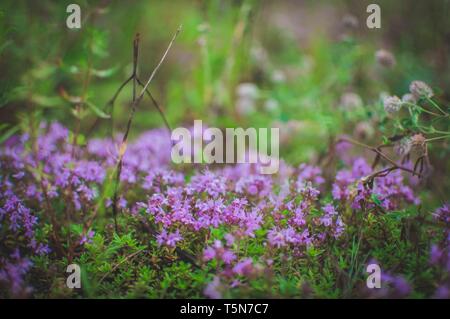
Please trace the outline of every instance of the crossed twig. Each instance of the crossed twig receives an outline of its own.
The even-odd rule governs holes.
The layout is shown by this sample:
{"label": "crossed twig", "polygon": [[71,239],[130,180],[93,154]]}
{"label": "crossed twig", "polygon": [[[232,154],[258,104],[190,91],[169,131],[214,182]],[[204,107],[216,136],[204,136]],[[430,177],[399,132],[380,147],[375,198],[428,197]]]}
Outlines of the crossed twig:
{"label": "crossed twig", "polygon": [[[428,158],[426,151],[416,162],[413,169],[400,165],[383,153],[381,149],[385,147],[389,147],[392,145],[382,145],[375,147],[370,146],[350,138],[340,138],[336,143],[343,142],[348,142],[355,145],[363,147],[377,154],[376,155],[372,168],[374,169],[382,158],[392,166],[376,171],[369,175],[364,178],[364,184],[371,186],[375,178],[380,177],[386,176],[391,172],[395,170],[402,170],[407,172],[413,175],[417,175],[420,179],[422,177],[423,163],[423,159]],[[416,171],[419,161],[421,164],[419,171]]]}
{"label": "crossed twig", "polygon": [[[128,137],[136,109],[146,93],[161,116],[167,129],[171,131],[170,126],[162,110],[148,88],[150,84],[166,57],[173,43],[181,30],[181,25],[180,25],[173,37],[159,62],[154,69],[146,83],[140,80],[138,76],[137,71],[139,52],[140,35],[136,34],[133,43],[133,70],[131,76],[126,79],[119,87],[111,99],[107,104],[105,108],[110,108],[111,120],[110,124],[111,136],[113,135],[113,115],[114,104],[117,98],[125,86],[132,80],[133,86],[132,103],[125,133],[120,144],[115,176],[114,191],[112,203],[112,213],[114,220],[116,233],[118,231],[117,218],[117,210],[118,190],[120,182],[120,178],[123,165],[123,159],[127,146]],[[96,127],[100,119],[97,118],[90,130],[89,133]],[[141,92],[137,96],[137,87],[138,85],[142,87]]]}
{"label": "crossed twig", "polygon": [[[133,104],[136,98],[136,86],[138,85],[144,88],[145,86],[141,79],[139,77],[137,73],[138,61],[139,53],[140,35],[138,32],[135,36],[133,43],[133,69],[132,73],[119,87],[111,99],[107,103],[104,109],[106,112],[109,108],[110,119],[110,131],[111,137],[113,134],[113,129],[114,125],[113,114],[115,102],[118,97],[127,84],[129,84],[132,80],[133,86]],[[166,127],[170,132],[171,128],[159,104],[153,96],[149,89],[145,87],[145,92],[150,99],[162,118]],[[90,135],[100,122],[101,118],[97,117],[94,123],[90,129],[88,135]],[[170,46],[178,33],[179,33],[180,29],[178,29],[176,34],[172,40]],[[160,62],[159,65],[162,63],[163,58]]]}

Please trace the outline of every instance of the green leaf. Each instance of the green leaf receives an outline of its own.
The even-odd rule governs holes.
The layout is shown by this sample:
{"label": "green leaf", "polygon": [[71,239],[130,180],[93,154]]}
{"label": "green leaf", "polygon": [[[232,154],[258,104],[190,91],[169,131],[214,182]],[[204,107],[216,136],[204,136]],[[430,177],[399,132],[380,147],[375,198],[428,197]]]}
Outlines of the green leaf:
{"label": "green leaf", "polygon": [[312,245],[307,248],[307,254],[312,257],[315,257],[319,255],[324,251],[322,250],[317,249]]}
{"label": "green leaf", "polygon": [[386,214],[387,217],[397,220],[399,220],[403,218],[407,218],[416,216],[418,213],[413,211],[403,210],[399,211],[393,211]]}
{"label": "green leaf", "polygon": [[19,127],[17,126],[13,126],[6,130],[6,132],[2,133],[0,137],[0,144],[1,144],[7,140],[10,137],[14,134],[19,130]]}
{"label": "green leaf", "polygon": [[0,46],[0,54],[9,46],[13,43],[11,40],[10,40],[3,42]]}
{"label": "green leaf", "polygon": [[104,112],[98,107],[91,102],[90,101],[86,101],[86,103],[91,110],[99,117],[101,118],[108,119],[110,118],[110,115],[109,115]]}
{"label": "green leaf", "polygon": [[61,98],[57,96],[53,97],[48,97],[40,95],[33,95],[31,98],[32,101],[38,105],[45,107],[55,107],[62,104],[62,100]]}
{"label": "green leaf", "polygon": [[111,76],[118,70],[118,66],[114,66],[114,67],[108,69],[102,70],[97,70],[93,69],[92,72],[92,74],[100,78],[106,78]]}
{"label": "green leaf", "polygon": [[374,203],[379,206],[381,206],[382,203],[381,202],[377,196],[376,194],[371,194],[371,198]]}
{"label": "green leaf", "polygon": [[78,235],[81,235],[83,231],[83,225],[79,224],[71,224],[70,226],[71,232],[72,232]]}

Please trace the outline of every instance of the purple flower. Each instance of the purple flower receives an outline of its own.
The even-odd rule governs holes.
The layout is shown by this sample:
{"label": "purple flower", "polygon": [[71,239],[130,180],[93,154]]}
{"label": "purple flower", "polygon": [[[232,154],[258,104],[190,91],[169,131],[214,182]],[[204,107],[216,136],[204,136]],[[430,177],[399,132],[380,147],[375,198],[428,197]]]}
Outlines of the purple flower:
{"label": "purple flower", "polygon": [[[0,197],[0,220],[3,225],[7,227],[13,236],[18,237],[18,235],[23,234],[26,245],[30,247],[38,254],[44,254],[47,250],[44,245],[40,245],[35,238],[35,228],[38,223],[38,218],[33,213],[15,193],[11,190],[7,190]],[[0,182],[0,188],[2,186]]]}
{"label": "purple flower", "polygon": [[247,194],[251,196],[255,196],[261,198],[269,195],[272,189],[272,182],[270,177],[257,175],[251,175],[249,176],[241,177],[237,182],[235,188],[235,192],[242,194]]}
{"label": "purple flower", "polygon": [[83,245],[87,243],[92,243],[92,240],[95,234],[95,232],[91,230],[90,230],[86,233],[88,234],[83,235],[79,243],[81,244],[79,245]]}
{"label": "purple flower", "polygon": [[338,214],[337,213],[335,210],[334,206],[330,204],[327,204],[322,208],[325,214],[320,218],[320,222],[325,226],[327,227],[332,225],[334,216]]}
{"label": "purple flower", "polygon": [[287,244],[286,243],[283,232],[275,228],[272,228],[268,233],[268,241],[270,245],[279,248],[283,247]]}
{"label": "purple flower", "polygon": [[176,232],[169,233],[165,230],[164,230],[159,234],[157,235],[156,239],[159,246],[163,246],[164,245],[172,248],[176,246],[177,242],[182,240],[183,239],[179,232],[179,230],[176,230]]}
{"label": "purple flower", "polygon": [[220,195],[224,195],[226,190],[226,183],[224,178],[209,171],[206,171],[201,174],[194,175],[191,179],[187,191],[188,194],[192,195],[196,193],[201,193],[205,192],[210,196],[214,198],[218,197]]}
{"label": "purple flower", "polygon": [[[335,144],[335,151],[338,157],[346,163],[350,163],[351,159],[351,158],[349,155],[351,148],[352,150],[352,145],[351,143],[344,140],[342,140]],[[345,138],[347,136],[343,135],[345,136],[341,136],[341,138]]]}
{"label": "purple flower", "polygon": [[24,277],[30,268],[31,268],[32,264],[28,259],[21,257],[18,249],[16,249],[10,257],[10,260],[3,258],[0,259],[0,264],[3,264],[3,268],[0,271],[0,283],[3,283],[6,287],[6,291],[10,293],[11,297],[24,297],[31,292],[31,288],[26,285]]}
{"label": "purple flower", "polygon": [[411,292],[411,287],[409,283],[401,276],[393,276],[387,273],[383,273],[381,277],[382,287],[382,292],[384,295],[384,297],[401,298],[407,297]]}
{"label": "purple flower", "polygon": [[238,275],[245,276],[246,276],[250,275],[253,271],[254,267],[253,266],[253,262],[251,258],[247,258],[237,263],[233,268],[233,272]]}
{"label": "purple flower", "polygon": [[449,224],[450,224],[450,205],[447,203],[441,207],[437,209],[436,210],[433,215],[436,220]]}
{"label": "purple flower", "polygon": [[235,239],[233,235],[229,233],[225,234],[224,238],[226,241],[227,246],[232,246],[234,243]]}
{"label": "purple flower", "polygon": [[225,250],[222,254],[221,259],[222,257],[222,260],[225,264],[229,264],[236,259],[236,256],[233,252],[229,250]]}
{"label": "purple flower", "polygon": [[314,185],[318,186],[324,183],[325,181],[323,177],[321,176],[322,172],[320,168],[317,166],[308,165],[303,163],[299,167],[299,172],[297,180],[297,188],[301,188],[306,182],[310,182]]}
{"label": "purple flower", "polygon": [[299,191],[302,196],[303,196],[304,200],[306,200],[315,201],[318,197],[320,193],[320,191],[313,187],[311,183],[312,182],[308,182],[304,184],[299,188]]}
{"label": "purple flower", "polygon": [[150,190],[156,192],[161,192],[164,187],[182,186],[184,183],[184,176],[180,173],[175,172],[164,168],[156,168],[155,170],[150,172],[145,178],[142,187],[146,190]]}
{"label": "purple flower", "polygon": [[450,297],[450,291],[449,287],[445,285],[442,285],[438,287],[434,295],[434,298],[439,299],[449,299]]}
{"label": "purple flower", "polygon": [[213,280],[208,284],[204,290],[204,294],[209,298],[214,299],[218,299],[222,298],[222,295],[220,291],[221,287],[221,285],[220,278],[217,276],[215,276]]}
{"label": "purple flower", "polygon": [[443,256],[443,251],[436,245],[432,245],[430,255],[430,262],[431,264],[435,264],[439,263],[439,262]]}
{"label": "purple flower", "polygon": [[212,247],[209,246],[204,250],[203,255],[203,260],[208,261],[214,259],[216,256],[216,250]]}
{"label": "purple flower", "polygon": [[225,264],[229,264],[236,259],[236,255],[230,250],[223,247],[222,242],[218,240],[215,240],[213,246],[209,246],[204,250],[203,255],[203,259],[204,261],[208,261],[213,259],[217,259],[218,261],[222,260]]}

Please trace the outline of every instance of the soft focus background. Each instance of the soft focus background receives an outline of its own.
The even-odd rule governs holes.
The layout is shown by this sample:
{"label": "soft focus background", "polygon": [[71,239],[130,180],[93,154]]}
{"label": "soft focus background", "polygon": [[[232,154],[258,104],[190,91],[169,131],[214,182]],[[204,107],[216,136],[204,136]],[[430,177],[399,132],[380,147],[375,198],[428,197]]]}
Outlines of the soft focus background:
{"label": "soft focus background", "polygon": [[[380,107],[380,98],[387,94],[403,95],[411,81],[418,79],[429,83],[442,101],[448,100],[450,91],[449,52],[449,1],[380,1],[382,22],[381,29],[368,29],[366,25],[368,1],[214,1],[78,1],[82,11],[82,29],[69,30],[66,26],[66,6],[72,1],[3,1],[0,5],[0,110],[2,134],[11,134],[17,124],[27,125],[23,118],[37,122],[44,120],[58,120],[74,130],[73,102],[83,98],[89,102],[91,112],[82,117],[80,133],[88,132],[96,120],[99,110],[109,111],[106,104],[123,81],[132,73],[132,43],[135,33],[141,34],[139,74],[142,80],[146,80],[157,63],[178,26],[182,23],[183,29],[168,57],[149,88],[164,110],[171,126],[192,125],[194,119],[201,119],[209,125],[220,127],[281,127],[282,157],[294,164],[306,161],[316,161],[326,149],[330,139],[340,134],[362,135],[368,140],[379,141],[383,135],[383,126],[373,126],[374,110]],[[131,133],[131,137],[147,129],[164,125],[149,99],[140,104]],[[127,120],[132,90],[130,85],[119,95],[114,112],[115,131],[123,131]],[[102,121],[91,134],[102,136],[109,132],[107,121]],[[389,57],[377,62],[375,55],[378,50],[386,50]]]}
{"label": "soft focus background", "polygon": [[[0,297],[174,297],[324,297],[331,298],[368,297],[450,297],[450,210],[449,201],[450,74],[449,69],[450,1],[376,0],[381,8],[381,29],[366,28],[368,0],[305,1],[222,1],[39,1],[1,0],[0,9]],[[139,78],[146,82],[180,24],[183,28],[149,88],[163,110],[171,127],[191,127],[195,119],[214,127],[280,127],[281,174],[260,176],[249,166],[205,167],[201,165],[176,165],[169,161],[164,120],[146,96],[139,105],[131,126],[130,139],[120,144],[118,139],[125,130],[131,109],[132,85],[126,86],[112,109],[109,102],[123,82],[132,74],[134,37],[140,33]],[[366,263],[381,263],[385,282],[393,287],[393,293],[366,294]],[[65,285],[67,265],[74,262],[83,265],[83,290],[70,290]],[[66,6],[74,2],[81,6],[82,28],[71,30],[66,27]],[[372,146],[382,147],[387,157],[377,163]],[[399,99],[409,92],[410,104]],[[424,177],[411,176],[411,169]]]}

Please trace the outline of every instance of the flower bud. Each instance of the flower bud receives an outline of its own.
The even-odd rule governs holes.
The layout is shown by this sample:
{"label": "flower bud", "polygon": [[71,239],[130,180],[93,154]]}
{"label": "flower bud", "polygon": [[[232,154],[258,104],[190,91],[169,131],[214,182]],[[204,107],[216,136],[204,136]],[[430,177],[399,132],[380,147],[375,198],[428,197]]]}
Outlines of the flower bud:
{"label": "flower bud", "polygon": [[394,145],[394,150],[398,156],[405,156],[410,153],[412,146],[412,141],[411,137],[405,137],[400,140]]}
{"label": "flower bud", "polygon": [[402,101],[396,96],[389,96],[384,99],[384,108],[387,113],[392,114],[393,114],[399,111],[402,105]]}
{"label": "flower bud", "polygon": [[425,83],[422,81],[412,81],[409,88],[412,95],[417,99],[421,98],[422,97],[430,98],[433,96],[433,92],[431,88]]}
{"label": "flower bud", "polygon": [[377,51],[376,50],[375,56],[376,60],[381,66],[389,68],[394,66],[396,63],[396,61],[394,55],[390,52],[386,50],[382,49]]}

